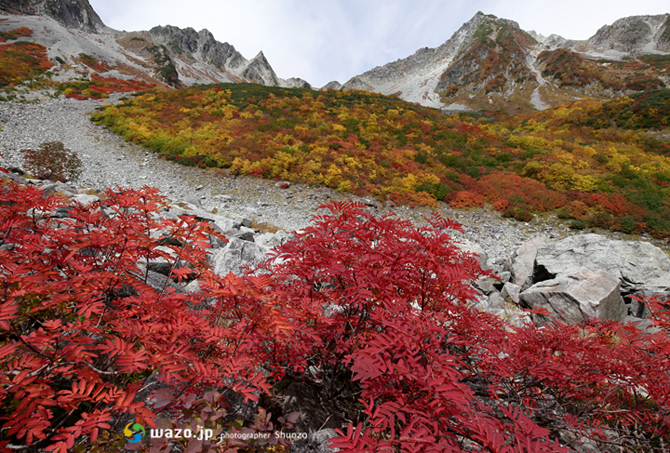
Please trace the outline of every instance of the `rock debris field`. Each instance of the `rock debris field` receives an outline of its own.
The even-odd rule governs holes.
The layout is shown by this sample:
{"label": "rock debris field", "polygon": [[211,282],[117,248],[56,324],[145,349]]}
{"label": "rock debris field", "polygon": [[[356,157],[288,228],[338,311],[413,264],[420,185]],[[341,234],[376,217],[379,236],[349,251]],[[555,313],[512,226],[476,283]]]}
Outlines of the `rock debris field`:
{"label": "rock debris field", "polygon": [[37,149],[42,142],[61,141],[65,147],[77,152],[85,167],[77,184],[94,189],[118,186],[125,188],[155,187],[173,201],[186,201],[208,210],[227,211],[249,219],[275,226],[287,232],[301,229],[309,225],[310,218],[318,212],[318,207],[328,201],[354,199],[365,202],[377,213],[395,212],[398,216],[418,222],[432,210],[463,223],[465,233],[454,236],[478,243],[487,252],[490,266],[500,265],[523,243],[535,237],[544,236],[553,239],[576,234],[554,216],[537,217],[528,223],[502,218],[500,213],[487,208],[468,210],[452,210],[444,202],[437,208],[390,207],[385,203],[339,193],[328,188],[291,184],[283,190],[277,182],[250,177],[236,177],[219,170],[184,167],[159,158],[156,154],[129,142],[90,121],[90,114],[103,104],[118,101],[119,94],[103,101],[64,99],[44,99],[34,104],[10,102],[0,103],[0,166],[23,167],[21,149]]}

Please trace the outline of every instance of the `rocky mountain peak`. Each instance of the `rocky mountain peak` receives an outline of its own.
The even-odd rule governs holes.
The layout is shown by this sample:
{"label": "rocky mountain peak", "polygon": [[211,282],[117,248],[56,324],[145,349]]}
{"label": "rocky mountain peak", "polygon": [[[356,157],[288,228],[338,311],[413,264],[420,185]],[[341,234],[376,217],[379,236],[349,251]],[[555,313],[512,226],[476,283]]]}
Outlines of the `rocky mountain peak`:
{"label": "rocky mountain peak", "polygon": [[4,0],[0,2],[0,11],[14,14],[37,15],[42,15],[50,17],[56,20],[64,26],[81,30],[91,33],[97,33],[103,30],[105,26],[101,19],[93,9],[88,0]]}
{"label": "rocky mountain peak", "polygon": [[280,85],[279,80],[262,51],[260,51],[255,57],[251,59],[242,73],[242,76],[261,84],[271,86],[275,86]]}
{"label": "rocky mountain peak", "polygon": [[435,91],[447,92],[452,91],[458,87],[466,86],[469,91],[475,91],[483,89],[487,92],[501,91],[508,85],[525,81],[532,77],[531,72],[526,66],[529,49],[537,45],[537,40],[531,35],[520,28],[517,22],[479,13],[461,29],[463,45],[462,49],[455,60],[442,75]]}
{"label": "rocky mountain peak", "polygon": [[286,86],[292,88],[297,88],[312,89],[312,87],[308,82],[303,79],[293,77],[295,78],[292,78],[286,79]]}
{"label": "rocky mountain peak", "polygon": [[327,90],[331,89],[334,90],[338,90],[342,88],[342,84],[341,84],[337,81],[331,81],[322,87],[321,90]]}
{"label": "rocky mountain peak", "polygon": [[278,79],[261,50],[257,56],[250,60],[246,60],[234,47],[226,42],[222,43],[216,40],[212,33],[206,29],[197,32],[191,28],[183,29],[168,25],[155,27],[146,32],[149,38],[156,43],[165,46],[169,51],[172,58],[188,61],[200,61],[211,65],[217,69],[230,74],[235,78],[237,73],[243,78],[255,82],[267,85],[279,85]]}

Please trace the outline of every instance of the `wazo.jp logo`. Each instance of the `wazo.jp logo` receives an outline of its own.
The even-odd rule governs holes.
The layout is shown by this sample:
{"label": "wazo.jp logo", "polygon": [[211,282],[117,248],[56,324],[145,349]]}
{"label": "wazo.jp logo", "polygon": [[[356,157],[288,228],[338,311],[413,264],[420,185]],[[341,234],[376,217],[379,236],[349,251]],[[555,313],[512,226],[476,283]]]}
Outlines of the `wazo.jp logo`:
{"label": "wazo.jp logo", "polygon": [[136,443],[140,442],[145,435],[145,429],[141,424],[137,423],[130,423],[125,426],[124,432],[127,441],[131,443]]}

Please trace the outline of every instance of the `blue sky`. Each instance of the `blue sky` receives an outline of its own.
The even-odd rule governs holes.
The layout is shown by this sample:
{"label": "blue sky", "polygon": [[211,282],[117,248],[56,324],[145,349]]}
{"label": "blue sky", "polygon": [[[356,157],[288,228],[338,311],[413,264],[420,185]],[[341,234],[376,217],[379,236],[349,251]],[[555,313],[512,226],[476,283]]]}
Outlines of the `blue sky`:
{"label": "blue sky", "polygon": [[231,44],[249,60],[262,50],[279,77],[301,77],[318,88],[335,79],[343,84],[350,78],[372,68],[410,55],[420,48],[439,46],[478,11],[517,21],[523,29],[536,31],[545,35],[555,33],[570,39],[587,39],[601,27],[626,16],[670,13],[667,0],[606,1],[574,0],[548,2],[520,0],[453,0],[235,0],[88,0],[107,26],[120,30],[133,31],[146,30],[160,24],[211,30],[217,40]]}

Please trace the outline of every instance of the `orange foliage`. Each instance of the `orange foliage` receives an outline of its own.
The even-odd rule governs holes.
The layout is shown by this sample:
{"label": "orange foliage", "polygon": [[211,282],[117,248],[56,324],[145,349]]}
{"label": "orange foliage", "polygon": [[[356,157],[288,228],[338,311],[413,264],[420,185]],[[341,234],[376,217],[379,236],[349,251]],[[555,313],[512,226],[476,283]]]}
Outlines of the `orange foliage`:
{"label": "orange foliage", "polygon": [[20,27],[20,28],[6,32],[0,32],[0,43],[4,43],[8,40],[14,40],[20,37],[28,37],[32,35],[32,30],[26,27]]}
{"label": "orange foliage", "polygon": [[106,78],[96,74],[91,74],[91,82],[73,82],[64,84],[59,87],[59,91],[63,91],[66,97],[82,100],[91,98],[95,99],[106,98],[110,93],[117,92],[133,92],[144,91],[154,87],[155,85],[140,81],[132,80],[125,80],[112,77]]}
{"label": "orange foliage", "polygon": [[450,205],[455,208],[467,208],[484,205],[484,195],[476,192],[466,191],[458,191],[453,194],[449,199]]}
{"label": "orange foliage", "polygon": [[550,211],[564,205],[566,201],[566,197],[562,194],[546,188],[546,186],[540,182],[511,173],[492,173],[481,178],[478,183],[482,186],[481,193],[486,196],[488,201],[495,204],[497,202],[500,210],[503,210],[511,205],[517,205],[522,204],[533,208],[540,211]]}
{"label": "orange foliage", "polygon": [[0,86],[6,86],[13,83],[17,83],[42,73],[54,66],[47,58],[46,48],[38,44],[26,42],[13,43],[0,45]]}

